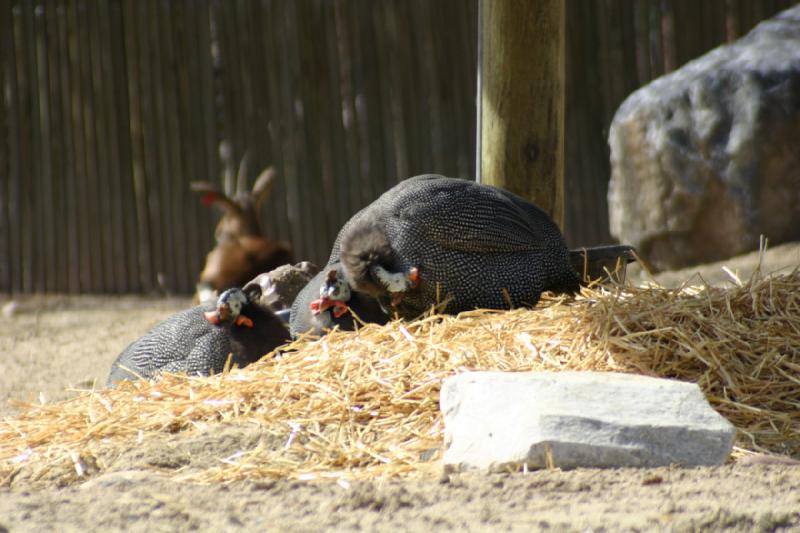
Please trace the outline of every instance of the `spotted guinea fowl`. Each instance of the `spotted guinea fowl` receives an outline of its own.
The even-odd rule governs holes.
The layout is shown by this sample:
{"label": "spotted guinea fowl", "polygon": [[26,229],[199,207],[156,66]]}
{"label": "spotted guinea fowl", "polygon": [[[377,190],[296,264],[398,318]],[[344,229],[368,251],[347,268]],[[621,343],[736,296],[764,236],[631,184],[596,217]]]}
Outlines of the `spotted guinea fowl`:
{"label": "spotted guinea fowl", "polygon": [[290,330],[293,337],[309,332],[315,335],[321,335],[337,326],[343,330],[350,331],[356,328],[355,314],[362,322],[384,324],[391,318],[381,307],[378,301],[365,294],[352,292],[339,263],[333,263],[322,269],[301,291],[295,300],[290,313]]}
{"label": "spotted guinea fowl", "polygon": [[340,261],[346,278],[353,290],[373,296],[385,306],[392,306],[403,318],[414,318],[439,303],[442,311],[454,313],[476,308],[505,309],[536,304],[542,291],[575,292],[579,287],[579,277],[571,263],[569,251],[557,226],[541,209],[512,193],[470,181],[433,175],[421,175],[401,182],[358,213],[342,228],[334,245],[330,262]]}
{"label": "spotted guinea fowl", "polygon": [[235,288],[225,291],[214,304],[202,304],[178,313],[157,325],[142,337],[129,345],[113,363],[107,383],[110,387],[124,379],[151,379],[163,372],[183,372],[194,375],[206,375],[220,372],[224,369],[230,354],[231,364],[242,367],[255,361],[290,339],[286,328],[270,309],[258,304],[261,294],[261,287],[256,283],[250,283],[243,289]]}
{"label": "spotted guinea fowl", "polygon": [[307,261],[292,265],[284,265],[265,273],[259,274],[248,283],[260,285],[261,295],[258,303],[263,306],[268,306],[285,324],[289,323],[291,308],[299,293],[312,279],[319,271],[319,267]]}

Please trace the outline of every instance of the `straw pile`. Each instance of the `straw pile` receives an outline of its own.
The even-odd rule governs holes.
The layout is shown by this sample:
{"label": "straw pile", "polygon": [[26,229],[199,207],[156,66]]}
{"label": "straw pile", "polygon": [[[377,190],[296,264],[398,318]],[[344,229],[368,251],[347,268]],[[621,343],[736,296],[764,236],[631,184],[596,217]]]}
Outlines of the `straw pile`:
{"label": "straw pile", "polygon": [[748,450],[800,455],[800,271],[767,278],[755,277],[740,286],[728,289],[685,286],[681,289],[614,287],[586,289],[576,299],[544,299],[536,309],[505,312],[475,311],[455,317],[432,316],[413,323],[394,322],[384,327],[368,326],[355,333],[335,332],[320,340],[298,340],[283,357],[205,379],[168,374],[156,383],[139,382],[123,385],[120,389],[87,391],[68,402],[32,407],[16,419],[0,422],[0,484],[26,469],[67,468],[75,480],[91,467],[113,468],[113,457],[148,440],[193,434],[221,423],[257,428],[263,434],[258,443],[191,471],[178,469],[167,473],[182,479],[211,482],[264,477],[300,478],[331,477],[365,478],[435,471],[435,462],[423,461],[437,455],[442,443],[442,422],[438,407],[439,388],[443,378],[465,370],[583,370],[633,372],[699,382],[713,406],[739,429],[738,445]]}

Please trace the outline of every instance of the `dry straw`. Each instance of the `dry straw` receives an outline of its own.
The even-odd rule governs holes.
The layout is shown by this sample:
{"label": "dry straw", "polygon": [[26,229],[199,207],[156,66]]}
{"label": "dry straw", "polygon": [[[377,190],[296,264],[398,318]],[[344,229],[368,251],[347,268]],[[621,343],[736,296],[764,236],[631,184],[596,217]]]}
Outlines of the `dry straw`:
{"label": "dry straw", "polygon": [[764,278],[754,275],[748,282],[726,289],[687,286],[677,289],[614,286],[585,289],[576,299],[545,298],[535,310],[473,311],[456,317],[432,316],[413,323],[394,322],[384,327],[369,325],[354,333],[336,331],[320,340],[300,339],[281,358],[267,358],[249,368],[203,379],[169,374],[156,383],[135,382],[113,390],[92,390],[66,402],[32,407],[17,418],[0,423],[0,483],[27,469],[42,471],[67,465],[76,479],[90,467],[113,467],[113,457],[145,440],[195,434],[223,423],[257,428],[263,434],[258,443],[197,469],[169,471],[169,475],[196,481],[222,481],[263,477],[308,478],[342,476],[352,478],[406,475],[432,471],[442,443],[442,420],[437,406],[441,380],[464,370],[579,370],[631,372],[698,382],[714,407],[738,428],[738,445],[747,450],[800,455],[800,272]]}

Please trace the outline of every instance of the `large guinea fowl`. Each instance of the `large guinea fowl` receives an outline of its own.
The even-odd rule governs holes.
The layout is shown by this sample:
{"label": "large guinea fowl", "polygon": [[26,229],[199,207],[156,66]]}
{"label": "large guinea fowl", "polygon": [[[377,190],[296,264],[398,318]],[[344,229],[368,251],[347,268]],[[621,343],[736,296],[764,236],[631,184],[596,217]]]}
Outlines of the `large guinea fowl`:
{"label": "large guinea fowl", "polygon": [[404,318],[415,318],[433,306],[439,306],[440,311],[454,313],[477,308],[503,309],[536,305],[543,291],[570,293],[579,290],[579,277],[570,260],[570,253],[556,224],[538,207],[507,191],[465,180],[433,175],[420,175],[401,182],[358,213],[342,228],[335,242],[330,262],[340,261],[347,281],[353,290],[371,295]]}
{"label": "large guinea fowl", "polygon": [[120,380],[151,379],[163,372],[183,372],[194,375],[206,375],[223,371],[230,355],[230,364],[243,367],[255,361],[289,340],[289,331],[268,307],[259,304],[262,289],[258,283],[250,283],[243,289],[235,288],[225,291],[214,304],[202,304],[176,314],[152,328],[149,332],[129,345],[117,358],[113,364],[106,385],[112,387]]}

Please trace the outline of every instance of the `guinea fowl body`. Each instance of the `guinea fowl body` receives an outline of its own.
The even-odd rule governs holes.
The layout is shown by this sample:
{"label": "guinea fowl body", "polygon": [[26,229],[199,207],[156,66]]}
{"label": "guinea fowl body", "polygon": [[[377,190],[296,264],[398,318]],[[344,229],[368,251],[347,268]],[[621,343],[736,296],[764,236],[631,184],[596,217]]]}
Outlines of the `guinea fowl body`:
{"label": "guinea fowl body", "polygon": [[569,252],[558,228],[552,220],[536,206],[509,192],[470,181],[433,175],[422,175],[401,182],[358,213],[342,228],[334,245],[330,262],[340,261],[353,288],[385,300],[391,296],[374,274],[375,264],[392,273],[418,271],[418,286],[403,293],[395,309],[403,318],[414,318],[437,304],[445,304],[444,312],[454,313],[477,308],[505,309],[536,304],[542,291],[573,292],[578,290],[578,276],[571,264]]}
{"label": "guinea fowl body", "polygon": [[[120,380],[151,379],[163,372],[186,373],[192,375],[206,375],[223,371],[230,355],[231,365],[242,367],[258,360],[264,355],[289,340],[289,333],[278,318],[268,309],[253,303],[260,297],[260,287],[250,284],[249,295],[244,295],[241,289],[232,289],[222,294],[216,304],[210,302],[196,306],[176,314],[155,326],[143,336],[129,345],[113,363],[107,383],[110,387]],[[208,317],[219,312],[220,306],[233,293],[244,302],[229,318],[217,319],[217,324],[212,324]],[[249,319],[248,326],[239,316]]]}
{"label": "guinea fowl body", "polygon": [[293,337],[309,332],[314,335],[322,335],[326,331],[338,326],[342,330],[351,331],[355,329],[356,323],[353,312],[364,322],[371,323],[385,324],[389,321],[390,317],[381,307],[378,301],[365,294],[352,292],[347,302],[350,312],[337,317],[331,310],[324,310],[318,313],[312,312],[312,303],[320,297],[320,290],[324,285],[326,277],[331,270],[342,272],[340,263],[333,263],[322,269],[300,292],[295,300],[290,313],[290,330]]}

